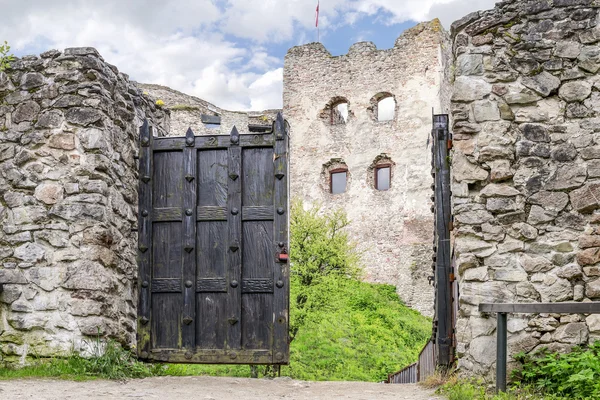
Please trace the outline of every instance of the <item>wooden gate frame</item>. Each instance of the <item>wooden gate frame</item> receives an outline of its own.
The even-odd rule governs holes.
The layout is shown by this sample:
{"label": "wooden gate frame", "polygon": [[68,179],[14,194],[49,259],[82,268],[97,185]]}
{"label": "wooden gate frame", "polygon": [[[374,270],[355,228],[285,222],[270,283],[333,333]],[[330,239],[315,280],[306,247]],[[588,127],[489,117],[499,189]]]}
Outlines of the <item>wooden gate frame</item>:
{"label": "wooden gate frame", "polygon": [[[167,137],[155,142],[152,128],[146,119],[140,129],[139,172],[138,255],[138,299],[137,350],[140,360],[181,363],[253,364],[273,364],[284,365],[289,363],[289,267],[287,250],[289,246],[288,234],[289,230],[289,165],[288,161],[289,131],[281,113],[277,114],[272,133],[240,135],[234,126],[230,135],[195,136],[189,128],[185,137]],[[196,240],[195,233],[197,214],[191,205],[195,204],[196,188],[195,176],[196,170],[195,162],[198,149],[228,149],[228,185],[227,214],[229,237],[227,263],[241,279],[242,254],[239,250],[242,225],[241,188],[241,156],[243,147],[265,147],[272,146],[274,150],[274,205],[272,210],[274,231],[273,236],[273,254],[278,253],[274,276],[272,344],[269,351],[235,348],[217,349],[213,351],[201,350],[200,354],[195,346],[194,325],[187,323],[186,318],[195,319],[196,266],[194,249]],[[183,193],[183,203],[180,210],[170,210],[182,216],[184,244],[182,280],[181,284],[184,295],[182,337],[181,349],[151,350],[151,308],[152,278],[151,274],[152,252],[152,224],[155,217],[152,213],[153,150],[179,149],[183,150],[185,179],[184,184],[190,186]],[[242,285],[232,279],[229,290],[233,292],[231,301],[241,301]],[[227,343],[240,343],[241,329],[229,329]]]}

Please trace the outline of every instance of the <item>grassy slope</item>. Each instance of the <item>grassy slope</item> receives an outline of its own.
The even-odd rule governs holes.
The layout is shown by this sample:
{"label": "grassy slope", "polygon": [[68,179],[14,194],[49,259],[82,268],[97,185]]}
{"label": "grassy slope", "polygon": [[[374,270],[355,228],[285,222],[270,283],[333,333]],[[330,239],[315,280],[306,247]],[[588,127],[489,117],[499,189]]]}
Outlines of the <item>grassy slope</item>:
{"label": "grassy slope", "polygon": [[[303,310],[299,310],[292,302],[291,310],[292,326],[302,320],[301,326],[291,345],[291,365],[282,367],[282,375],[305,380],[346,380],[379,381],[386,379],[388,373],[394,372],[415,361],[431,332],[431,321],[402,304],[392,286],[366,283],[355,280],[336,277],[324,277],[306,293],[308,300]],[[201,374],[240,376],[249,376],[249,368],[245,366],[215,366],[169,365],[165,373],[178,375]],[[292,282],[291,298],[295,299],[301,290],[297,282]]]}

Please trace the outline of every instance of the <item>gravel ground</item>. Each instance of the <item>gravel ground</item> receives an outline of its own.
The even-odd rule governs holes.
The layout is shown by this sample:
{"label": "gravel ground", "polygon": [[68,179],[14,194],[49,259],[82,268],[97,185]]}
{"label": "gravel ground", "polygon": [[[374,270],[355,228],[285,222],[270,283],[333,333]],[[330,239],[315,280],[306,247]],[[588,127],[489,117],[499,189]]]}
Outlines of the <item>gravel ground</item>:
{"label": "gravel ground", "polygon": [[178,400],[196,399],[201,400],[235,400],[258,399],[264,400],[279,399],[313,400],[320,399],[326,400],[341,399],[366,400],[374,399],[379,400],[391,399],[398,400],[442,400],[441,396],[434,395],[432,390],[428,390],[412,384],[401,385],[361,382],[309,382],[293,380],[289,378],[261,379],[210,377],[158,377],[122,382],[101,380],[82,382],[40,379],[0,381],[0,399],[119,399],[138,398],[145,399]]}

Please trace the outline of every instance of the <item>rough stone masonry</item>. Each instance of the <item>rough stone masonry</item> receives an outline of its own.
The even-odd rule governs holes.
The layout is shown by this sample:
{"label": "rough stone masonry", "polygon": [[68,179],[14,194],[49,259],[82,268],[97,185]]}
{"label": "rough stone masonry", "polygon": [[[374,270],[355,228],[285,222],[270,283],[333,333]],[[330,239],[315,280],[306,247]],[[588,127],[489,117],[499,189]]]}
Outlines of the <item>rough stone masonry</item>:
{"label": "rough stone masonry", "polygon": [[[470,14],[452,25],[454,72],[452,115],[455,151],[452,157],[455,249],[460,279],[460,313],[457,325],[459,366],[470,374],[490,374],[495,365],[495,320],[476,311],[480,302],[525,302],[598,301],[600,297],[600,202],[600,57],[598,15],[599,2],[585,0],[519,1],[499,2],[493,10]],[[542,314],[538,315],[511,315],[508,320],[509,354],[547,347],[553,350],[563,350],[600,338],[600,316]]]}
{"label": "rough stone masonry", "polygon": [[3,289],[0,295],[0,362],[23,361],[26,355],[50,356],[68,353],[72,349],[85,351],[89,338],[99,334],[116,338],[124,344],[134,344],[137,296],[135,288],[137,235],[133,232],[137,217],[137,169],[134,157],[137,152],[138,127],[144,118],[150,119],[157,130],[168,121],[168,115],[147,101],[139,90],[92,48],[71,48],[61,53],[56,51],[25,57],[13,63],[9,73],[0,73],[0,280]]}

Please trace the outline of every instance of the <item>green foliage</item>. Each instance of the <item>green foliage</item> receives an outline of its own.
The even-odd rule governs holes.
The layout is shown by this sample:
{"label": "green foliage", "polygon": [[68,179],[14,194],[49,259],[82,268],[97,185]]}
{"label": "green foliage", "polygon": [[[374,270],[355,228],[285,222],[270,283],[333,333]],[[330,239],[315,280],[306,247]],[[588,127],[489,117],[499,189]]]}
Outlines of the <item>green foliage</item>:
{"label": "green foliage", "polygon": [[522,370],[513,372],[513,379],[519,380],[524,384],[529,384],[544,392],[559,395],[563,398],[582,399],[600,399],[600,340],[596,342],[588,348],[576,347],[572,352],[567,354],[551,353],[545,350],[533,355],[522,353],[516,354],[515,359],[522,364]]}
{"label": "green foliage", "polygon": [[552,400],[560,398],[552,396],[548,397],[529,387],[515,387],[511,388],[505,393],[495,393],[495,389],[490,386],[486,387],[481,381],[456,380],[442,386],[438,392],[448,397],[448,400]]}
{"label": "green foliage", "polygon": [[10,68],[10,63],[14,60],[14,56],[11,54],[9,54],[10,48],[6,40],[3,45],[0,45],[0,72],[6,71],[6,70]]}
{"label": "green foliage", "polygon": [[84,357],[73,351],[70,356],[66,358],[34,359],[31,365],[21,368],[0,368],[0,379],[5,379],[29,377],[52,377],[64,379],[84,380],[97,378],[112,379],[142,378],[156,375],[160,370],[160,365],[147,364],[137,361],[132,353],[123,349],[119,344],[111,340],[102,343],[98,337],[92,345],[92,356]]}
{"label": "green foliage", "polygon": [[297,201],[292,204],[290,223],[290,257],[292,265],[292,276],[299,278],[301,286],[309,286],[316,280],[325,276],[335,275],[358,279],[360,272],[358,264],[359,257],[345,230],[349,223],[347,216],[342,210],[336,210],[328,214],[321,215],[321,209],[315,206],[305,211],[302,202]]}
{"label": "green foliage", "polygon": [[180,111],[198,111],[200,110],[199,107],[190,105],[182,104],[178,104],[168,108],[171,110]]}

